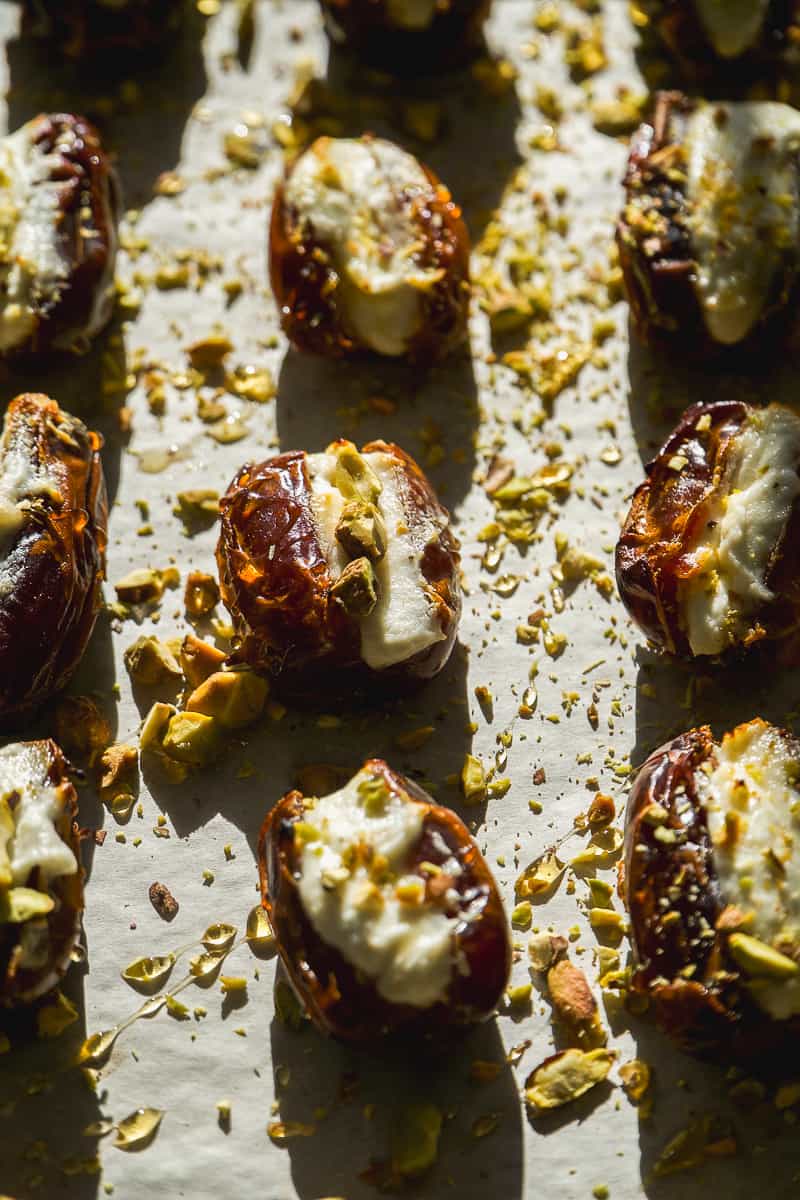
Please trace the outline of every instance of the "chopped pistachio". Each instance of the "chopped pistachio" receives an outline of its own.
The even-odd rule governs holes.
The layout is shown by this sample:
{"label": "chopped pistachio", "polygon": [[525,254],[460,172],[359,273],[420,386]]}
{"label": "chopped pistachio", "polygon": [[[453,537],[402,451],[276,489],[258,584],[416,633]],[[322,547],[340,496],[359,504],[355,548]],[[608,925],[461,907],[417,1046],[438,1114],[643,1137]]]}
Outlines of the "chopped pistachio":
{"label": "chopped pistachio", "polygon": [[238,668],[233,670],[214,672],[193,691],[186,701],[186,712],[198,713],[214,718],[226,729],[237,729],[248,725],[257,720],[263,711],[269,691],[269,683],[248,668]]}
{"label": "chopped pistachio", "polygon": [[163,570],[144,568],[134,570],[114,585],[118,599],[124,603],[133,604],[152,602],[161,598],[166,587],[176,587],[181,579],[176,568],[170,567]]}
{"label": "chopped pistachio", "polygon": [[466,804],[480,804],[486,799],[487,785],[485,768],[481,759],[468,753],[465,758],[461,773],[461,786]]}
{"label": "chopped pistachio", "polygon": [[198,618],[209,615],[220,601],[220,590],[216,579],[210,574],[199,571],[191,571],[187,577],[184,594],[184,606],[189,618]]}
{"label": "chopped pistachio", "polygon": [[421,1175],[433,1166],[438,1156],[438,1145],[444,1116],[440,1109],[431,1103],[421,1102],[407,1105],[400,1111],[392,1125],[391,1144],[391,1162],[394,1173],[403,1178],[414,1178]]}
{"label": "chopped pistachio", "polygon": [[141,636],[125,650],[123,658],[129,674],[135,683],[145,686],[153,686],[180,678],[182,674],[180,664],[168,645],[154,635]]}
{"label": "chopped pistachio", "polygon": [[587,1051],[571,1047],[547,1059],[533,1071],[526,1082],[525,1100],[535,1112],[546,1111],[560,1107],[580,1097],[606,1079],[616,1057],[615,1052],[600,1048]]}
{"label": "chopped pistachio", "polygon": [[387,536],[385,524],[378,508],[373,504],[357,500],[349,502],[345,505],[335,531],[337,540],[351,559],[366,558],[375,563],[385,556],[387,545]]}
{"label": "chopped pistachio", "polygon": [[728,945],[732,956],[739,966],[749,975],[784,980],[800,975],[800,965],[765,942],[744,933],[734,932],[729,936]]}
{"label": "chopped pistachio", "polygon": [[189,634],[183,640],[180,650],[180,662],[183,673],[187,681],[192,688],[197,688],[214,673],[220,670],[226,659],[225,653],[210,643],[199,638],[193,634]]}
{"label": "chopped pistachio", "polygon": [[221,724],[214,718],[198,712],[181,712],[171,717],[162,741],[163,752],[169,757],[189,766],[203,767],[210,764],[218,757],[222,749]]}
{"label": "chopped pistachio", "polygon": [[369,615],[374,609],[377,603],[377,592],[375,575],[369,558],[361,557],[348,563],[338,578],[330,587],[330,594],[345,610],[350,616],[361,617]]}
{"label": "chopped pistachio", "polygon": [[336,455],[337,463],[334,479],[337,487],[348,500],[359,500],[368,504],[375,504],[382,491],[382,485],[367,461],[350,442],[332,443],[327,452]]}

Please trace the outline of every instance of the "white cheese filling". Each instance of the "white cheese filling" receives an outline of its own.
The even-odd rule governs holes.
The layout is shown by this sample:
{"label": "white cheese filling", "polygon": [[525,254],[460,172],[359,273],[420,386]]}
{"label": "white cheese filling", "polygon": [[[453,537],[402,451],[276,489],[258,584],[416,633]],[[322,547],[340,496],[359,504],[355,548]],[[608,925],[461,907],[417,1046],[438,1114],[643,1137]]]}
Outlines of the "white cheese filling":
{"label": "white cheese filling", "polygon": [[437,0],[386,0],[387,13],[391,22],[400,28],[411,31],[424,31],[432,24],[437,8]]}
{"label": "white cheese filling", "polygon": [[0,141],[0,352],[8,351],[24,343],[35,330],[38,310],[42,303],[57,300],[69,274],[69,267],[59,247],[60,193],[64,183],[50,179],[52,168],[60,163],[60,155],[45,153],[31,141],[31,122]]}
{"label": "white cheese filling", "polygon": [[30,501],[38,497],[47,497],[58,503],[60,496],[58,482],[52,474],[38,462],[35,444],[31,428],[22,420],[10,420],[6,418],[0,449],[0,598],[8,594],[12,589],[21,564],[18,549],[13,546],[12,541],[25,523]]}
{"label": "white cheese filling", "polygon": [[[377,505],[387,527],[387,552],[374,566],[378,596],[377,604],[370,614],[360,619],[362,658],[371,669],[380,670],[404,661],[444,639],[445,635],[429,597],[426,582],[421,569],[421,561],[427,545],[440,532],[435,523],[415,513],[411,518],[406,510],[398,463],[392,455],[384,452],[372,452],[363,456],[383,487]],[[307,454],[306,463],[322,548],[334,576],[338,576],[349,560],[336,539],[335,531],[346,501],[333,482],[337,459],[333,453]]]}
{"label": "white cheese filling", "polygon": [[[724,902],[740,911],[743,919],[741,930],[794,960],[800,961],[800,793],[798,789],[798,764],[778,730],[757,719],[725,735],[706,771],[697,772],[698,793],[705,806],[713,848],[713,862]],[[777,1020],[800,1013],[800,972],[786,979],[755,978],[751,987],[756,1002]]]}
{"label": "white cheese filling", "polygon": [[765,581],[771,559],[783,536],[794,504],[800,490],[800,419],[786,407],[774,403],[763,410],[756,410],[730,446],[725,476],[720,485],[720,499],[712,509],[705,529],[694,550],[694,559],[701,569],[682,586],[680,595],[686,632],[693,654],[716,655],[746,636],[750,619],[760,606],[774,598]]}
{"label": "white cheese filling", "polygon": [[695,0],[697,15],[711,44],[722,58],[736,58],[752,47],[762,33],[771,0]]}
{"label": "white cheese filling", "polygon": [[45,887],[52,878],[76,874],[79,866],[72,851],[56,830],[55,823],[64,811],[60,790],[48,782],[49,758],[40,743],[16,743],[0,749],[0,796],[8,802],[14,819],[15,829],[7,845],[13,886],[25,886],[32,870],[38,866],[41,874],[41,882]]}
{"label": "white cheese filling", "polygon": [[[301,865],[297,883],[303,907],[315,931],[325,943],[339,951],[347,962],[370,978],[383,998],[394,1003],[426,1008],[445,998],[455,962],[454,926],[458,916],[457,910],[451,915],[423,899],[423,881],[416,875],[404,876],[405,861],[423,831],[424,807],[381,786],[383,780],[362,769],[343,789],[316,801],[306,813]],[[367,866],[354,848],[360,845],[372,853],[372,867]],[[444,868],[456,875],[460,869],[454,860]],[[380,870],[374,870],[379,857]]]}
{"label": "white cheese filling", "polygon": [[349,140],[323,137],[317,140],[298,160],[286,184],[286,201],[299,223],[332,255],[339,277],[337,296],[350,333],[369,348],[387,356],[402,356],[422,328],[424,317],[423,295],[442,277],[439,270],[419,267],[414,260],[424,234],[415,214],[415,199],[429,194],[432,186],[416,159],[392,143],[378,139]]}
{"label": "white cheese filling", "polygon": [[695,288],[709,333],[719,343],[732,346],[745,338],[761,317],[781,268],[788,262],[794,267],[800,233],[800,194],[798,180],[798,152],[800,148],[800,112],[774,101],[720,104],[700,103],[689,119],[687,132],[689,225],[696,264]]}

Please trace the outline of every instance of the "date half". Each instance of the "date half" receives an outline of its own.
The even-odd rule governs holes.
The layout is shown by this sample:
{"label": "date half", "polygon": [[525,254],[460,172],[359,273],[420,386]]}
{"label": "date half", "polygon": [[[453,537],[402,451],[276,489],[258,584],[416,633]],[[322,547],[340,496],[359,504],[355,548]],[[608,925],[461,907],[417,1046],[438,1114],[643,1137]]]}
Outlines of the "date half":
{"label": "date half", "polygon": [[44,395],[24,394],[12,401],[5,418],[0,448],[0,722],[24,716],[64,685],[83,655],[97,617],[105,563],[107,497],[100,456],[102,439]]}
{"label": "date half", "polygon": [[458,206],[436,176],[397,144],[366,135],[359,139],[320,137],[291,166],[275,194],[270,231],[270,276],[284,331],[296,347],[332,358],[363,351],[424,362],[440,359],[464,341],[469,303],[469,237]]}
{"label": "date half", "polygon": [[800,744],[794,737],[757,718],[715,741],[708,726],[692,730],[655,752],[638,772],[628,804],[622,890],[630,915],[634,958],[633,989],[651,1000],[658,1022],[687,1048],[703,1055],[753,1057],[800,1034],[800,854],[791,835],[800,796]]}
{"label": "date half", "polygon": [[762,409],[739,402],[722,402],[690,408],[647,469],[647,479],[637,488],[616,548],[616,572],[620,595],[628,611],[654,645],[679,657],[717,656],[768,640],[779,643],[786,658],[794,655],[800,613],[800,419],[790,408],[775,403]]}
{"label": "date half", "polygon": [[40,115],[0,142],[0,357],[24,353],[84,350],[110,319],[113,307],[113,281],[120,200],[118,181],[96,131],[84,118],[70,114]]}
{"label": "date half", "polygon": [[338,441],[322,453],[288,452],[258,465],[245,465],[221,500],[221,526],[217,552],[222,598],[232,617],[239,644],[234,657],[274,676],[283,691],[298,698],[347,695],[360,686],[395,691],[435,676],[446,664],[455,640],[461,608],[458,544],[450,529],[449,518],[420,467],[397,446],[380,441],[367,444],[359,453],[351,442]]}
{"label": "date half", "polygon": [[83,902],[83,883],[77,827],[77,796],[67,774],[67,765],[58,746],[50,740],[10,744],[0,750],[0,1006],[29,1003],[53,988],[66,971],[79,934]]}
{"label": "date half", "polygon": [[259,857],[262,896],[286,970],[313,1021],[325,1032],[347,1040],[363,1041],[401,1030],[431,1032],[450,1026],[463,1026],[490,1017],[501,997],[510,971],[510,938],[500,896],[486,862],[460,819],[380,760],[371,760],[339,791],[318,799],[291,791],[269,812],[260,834]]}
{"label": "date half", "polygon": [[491,0],[321,0],[327,30],[332,41],[350,48],[367,63],[397,75],[416,75],[462,64],[478,51],[482,44],[482,31],[491,6]]}

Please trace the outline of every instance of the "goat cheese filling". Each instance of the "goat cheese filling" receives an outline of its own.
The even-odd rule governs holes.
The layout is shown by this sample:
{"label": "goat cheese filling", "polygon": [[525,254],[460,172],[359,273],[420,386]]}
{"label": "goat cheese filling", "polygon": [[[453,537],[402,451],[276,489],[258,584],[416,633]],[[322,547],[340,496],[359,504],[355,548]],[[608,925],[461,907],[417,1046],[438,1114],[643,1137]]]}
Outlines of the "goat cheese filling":
{"label": "goat cheese filling", "polygon": [[692,652],[697,655],[716,655],[747,636],[751,619],[760,606],[775,599],[765,581],[773,556],[784,535],[796,499],[800,492],[800,419],[790,409],[774,403],[763,410],[755,410],[728,449],[728,457],[716,499],[712,503],[705,528],[692,553],[700,570],[682,585],[680,596],[685,627]]}
{"label": "goat cheese filling", "polygon": [[391,23],[402,29],[412,31],[424,31],[432,24],[437,8],[437,0],[386,0],[387,12]]}
{"label": "goat cheese filling", "polygon": [[[296,881],[304,910],[320,939],[340,952],[347,963],[373,980],[380,995],[390,1002],[424,1008],[445,999],[455,960],[454,930],[459,909],[436,906],[425,899],[425,881],[417,874],[406,872],[405,865],[423,830],[424,807],[389,788],[382,777],[364,768],[342,790],[309,802],[301,830],[295,829],[302,842],[300,871]],[[442,868],[455,876],[461,869],[454,859]]]}
{"label": "goat cheese filling", "polygon": [[440,269],[420,267],[415,260],[424,243],[424,231],[417,217],[417,202],[431,193],[431,184],[417,160],[392,143],[378,139],[339,139],[324,137],[317,140],[297,162],[286,184],[286,202],[300,226],[331,254],[338,274],[337,301],[349,332],[366,347],[386,356],[402,356],[422,329],[424,320],[424,295],[442,278]]}
{"label": "goat cheese filling", "polygon": [[38,460],[34,434],[24,420],[10,420],[6,418],[0,449],[0,599],[12,592],[17,575],[25,565],[28,549],[14,542],[26,521],[31,502],[38,497],[46,497],[58,503],[61,499],[57,480]]}
{"label": "goat cheese filling", "polygon": [[784,272],[796,275],[800,229],[800,186],[798,182],[798,153],[800,149],[800,112],[777,102],[749,102],[745,103],[699,104],[688,120],[687,139],[688,166],[687,179],[688,220],[696,265],[694,285],[709,333],[719,344],[732,345],[742,341],[762,317]]}
{"label": "goat cheese filling", "polygon": [[[374,565],[377,600],[372,612],[360,618],[362,658],[371,669],[380,670],[405,661],[444,639],[445,635],[429,595],[429,589],[420,566],[426,547],[440,532],[438,525],[423,513],[407,511],[402,480],[402,470],[396,459],[387,452],[372,452],[362,456],[382,486],[376,505],[386,525],[386,553]],[[334,578],[347,566],[348,559],[335,534],[347,500],[335,483],[338,461],[335,452],[306,455],[306,465],[311,491],[311,500],[322,547]]]}
{"label": "goat cheese filling", "polygon": [[[800,762],[781,732],[758,718],[725,735],[708,764],[695,775],[699,795],[705,807],[712,844],[713,865],[725,904],[739,911],[739,930],[768,949],[752,964],[749,986],[755,1001],[776,1020],[800,1014],[800,776]],[[786,961],[770,962],[769,948]]]}
{"label": "goat cheese filling", "polygon": [[736,58],[749,50],[762,34],[771,0],[694,0],[697,14],[710,43],[721,58]]}
{"label": "goat cheese filling", "polygon": [[61,162],[60,154],[48,154],[32,142],[30,123],[0,141],[0,352],[6,352],[24,344],[35,331],[40,309],[57,301],[69,277],[69,266],[60,248],[60,194],[64,183],[52,177],[54,170]]}

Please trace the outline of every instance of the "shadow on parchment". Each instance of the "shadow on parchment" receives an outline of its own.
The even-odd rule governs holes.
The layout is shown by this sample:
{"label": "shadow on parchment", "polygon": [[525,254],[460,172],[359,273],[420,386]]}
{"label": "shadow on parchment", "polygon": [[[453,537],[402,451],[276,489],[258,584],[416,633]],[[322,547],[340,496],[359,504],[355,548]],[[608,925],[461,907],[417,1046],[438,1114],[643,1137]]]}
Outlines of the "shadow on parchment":
{"label": "shadow on parchment", "polygon": [[[418,1181],[409,1181],[402,1194],[416,1197],[452,1194],[462,1200],[521,1200],[523,1193],[523,1134],[518,1089],[494,1020],[461,1035],[443,1035],[432,1042],[394,1042],[359,1049],[324,1037],[309,1025],[299,1032],[290,1031],[275,1017],[271,1024],[271,1057],[279,1121],[316,1125],[314,1138],[288,1138],[285,1148],[291,1159],[292,1178],[299,1200],[318,1200],[322,1196],[345,1196],[350,1200],[375,1200],[375,1185],[361,1178],[363,1172],[388,1159],[392,1125],[403,1105],[432,1102],[445,1114],[436,1165]],[[492,1083],[469,1084],[469,1064],[475,1059],[503,1064],[499,1075]],[[472,1135],[472,1124],[489,1113],[498,1116],[497,1128],[484,1139]],[[330,1081],[321,1090],[320,1080]],[[319,1120],[318,1109],[326,1110]]]}
{"label": "shadow on parchment", "polygon": [[[411,454],[428,474],[443,503],[452,509],[469,493],[475,461],[474,435],[479,419],[477,387],[472,360],[461,351],[441,365],[426,369],[374,356],[343,362],[288,350],[279,373],[276,413],[277,431],[281,452],[295,449],[320,450],[338,437],[348,437],[360,444],[379,438],[394,442]],[[441,444],[446,457],[434,467],[429,464],[429,454]]]}
{"label": "shadow on parchment", "polygon": [[[337,707],[322,714],[290,710],[280,721],[269,720],[231,742],[223,760],[213,769],[202,772],[204,799],[199,796],[201,790],[191,778],[179,785],[166,781],[157,763],[143,759],[143,778],[154,800],[168,815],[178,837],[185,837],[220,813],[244,832],[255,858],[259,831],[268,809],[296,784],[298,771],[304,766],[326,764],[354,773],[368,757],[385,758],[393,767],[435,791],[435,799],[458,808],[460,802],[457,788],[445,782],[448,776],[459,774],[471,743],[467,689],[468,658],[465,649],[457,643],[446,667],[434,680],[402,700],[366,705],[346,713]],[[429,726],[436,731],[423,746],[405,751],[395,743],[399,734]],[[469,810],[471,820],[481,812]],[[330,723],[330,718],[342,718],[338,723]]]}
{"label": "shadow on parchment", "polygon": [[93,1160],[98,1151],[99,1134],[91,1129],[101,1118],[102,1095],[91,1089],[74,1060],[86,1036],[83,977],[87,966],[73,964],[60,988],[77,1010],[79,1018],[57,1037],[43,1040],[36,1037],[36,1014],[41,1005],[0,1013],[0,1032],[9,1038],[12,1048],[3,1057],[0,1069],[0,1187],[16,1200],[56,1200],[94,1200],[100,1194],[101,1180],[99,1170],[93,1170]]}
{"label": "shadow on parchment", "polygon": [[50,44],[31,37],[18,38],[7,45],[10,72],[9,127],[12,131],[42,111],[71,111],[86,116],[98,126],[108,149],[114,156],[123,187],[124,205],[137,208],[151,199],[153,186],[161,173],[175,167],[179,161],[184,130],[193,107],[206,91],[206,76],[202,48],[204,21],[194,4],[189,4],[178,36],[157,60],[137,56],[121,61],[71,63]]}

